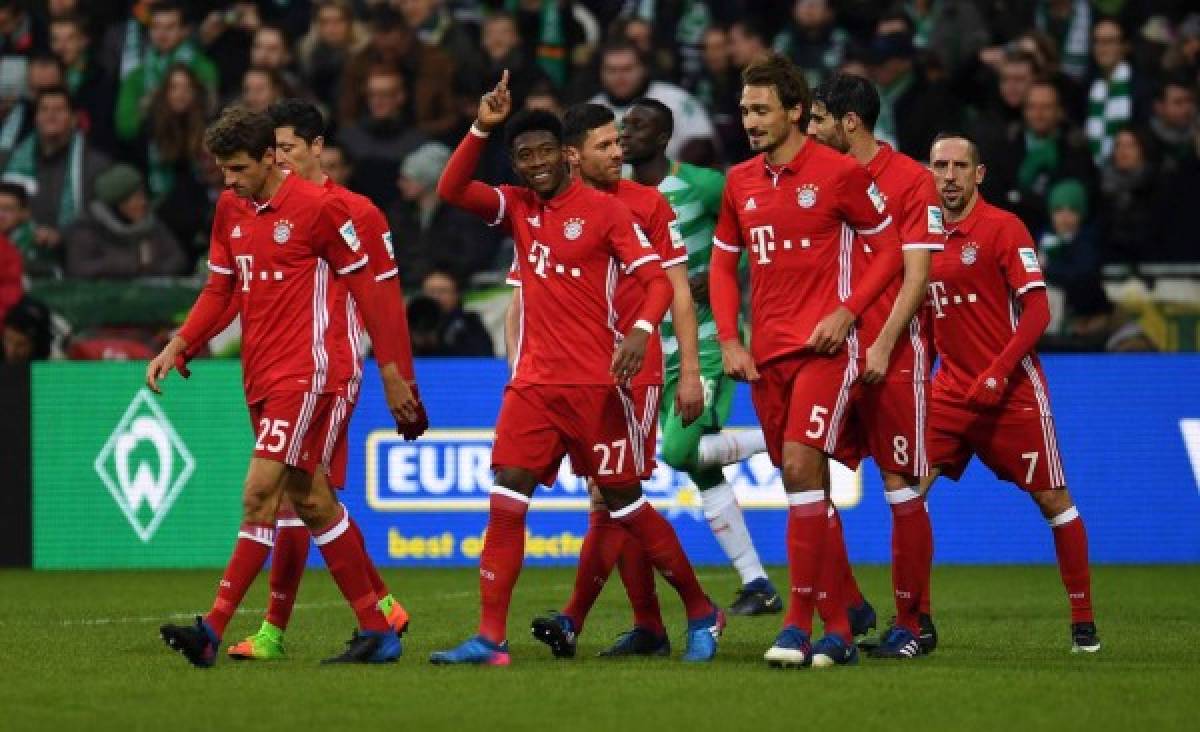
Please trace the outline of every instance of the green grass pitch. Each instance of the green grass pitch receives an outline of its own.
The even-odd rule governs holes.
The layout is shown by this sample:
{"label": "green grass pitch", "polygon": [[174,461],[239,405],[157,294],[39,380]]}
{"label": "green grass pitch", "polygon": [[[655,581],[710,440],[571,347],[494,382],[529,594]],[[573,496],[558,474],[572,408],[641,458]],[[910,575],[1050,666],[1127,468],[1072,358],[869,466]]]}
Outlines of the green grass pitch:
{"label": "green grass pitch", "polygon": [[[1054,567],[937,567],[933,600],[942,643],[934,655],[909,662],[862,661],[858,667],[791,671],[769,670],[760,659],[778,629],[779,617],[731,619],[714,664],[682,665],[682,609],[668,586],[659,586],[676,656],[671,659],[610,661],[594,656],[630,619],[617,581],[600,598],[574,661],[557,661],[528,634],[529,618],[566,600],[572,575],[571,569],[526,569],[518,585],[510,617],[513,664],[508,668],[434,668],[426,661],[430,651],[450,646],[474,632],[478,606],[475,569],[388,571],[384,577],[414,615],[401,662],[378,667],[318,667],[317,660],[339,650],[354,622],[325,572],[309,572],[287,638],[289,660],[270,664],[234,663],[224,656],[213,670],[195,670],[159,640],[156,627],[163,621],[184,622],[209,601],[219,572],[0,572],[0,730],[406,730],[662,730],[950,729],[1198,729],[1200,629],[1193,616],[1200,594],[1200,566],[1097,567],[1093,574],[1103,650],[1095,656],[1070,655],[1066,602]],[[228,630],[231,641],[257,628],[267,592],[260,578]],[[862,586],[885,620],[890,610],[887,569],[859,567]],[[721,601],[728,601],[737,582],[730,570],[704,567],[700,579]],[[786,572],[775,567],[773,579],[784,586]]]}

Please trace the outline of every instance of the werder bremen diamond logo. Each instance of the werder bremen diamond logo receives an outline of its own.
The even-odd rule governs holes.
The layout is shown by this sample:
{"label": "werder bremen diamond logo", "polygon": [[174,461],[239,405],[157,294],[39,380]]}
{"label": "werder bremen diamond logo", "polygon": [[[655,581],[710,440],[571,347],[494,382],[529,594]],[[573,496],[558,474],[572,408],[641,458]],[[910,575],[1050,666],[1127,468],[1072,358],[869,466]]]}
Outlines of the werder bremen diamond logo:
{"label": "werder bremen diamond logo", "polygon": [[95,470],[141,540],[146,543],[152,538],[194,470],[195,461],[151,393],[144,388],[138,391],[94,462]]}

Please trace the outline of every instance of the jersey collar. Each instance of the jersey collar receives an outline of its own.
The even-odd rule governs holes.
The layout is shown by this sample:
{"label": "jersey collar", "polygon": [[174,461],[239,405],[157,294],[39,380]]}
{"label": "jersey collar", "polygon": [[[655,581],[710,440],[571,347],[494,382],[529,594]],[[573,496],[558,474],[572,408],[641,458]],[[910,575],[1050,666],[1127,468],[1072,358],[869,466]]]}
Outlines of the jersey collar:
{"label": "jersey collar", "polygon": [[268,211],[279,210],[283,204],[291,190],[296,184],[294,179],[299,177],[289,173],[285,176],[283,181],[279,188],[271,199],[264,204],[259,204],[250,199],[249,203],[254,212],[260,214]]}
{"label": "jersey collar", "polygon": [[977,190],[976,194],[977,198],[975,205],[969,214],[947,231],[947,235],[958,234],[965,236],[969,235],[981,217],[984,209],[990,207]]}
{"label": "jersey collar", "polygon": [[762,157],[765,175],[775,180],[785,172],[795,174],[810,154],[815,143],[812,138],[806,136],[805,142],[792,160],[780,166],[773,166],[768,163],[765,152]]}
{"label": "jersey collar", "polygon": [[551,210],[556,210],[562,207],[568,203],[582,191],[584,186],[583,182],[578,177],[572,177],[570,183],[561,193],[545,202],[544,207]]}
{"label": "jersey collar", "polygon": [[881,141],[877,141],[879,147],[876,153],[870,161],[865,166],[867,170],[873,178],[877,178],[892,160],[895,154],[893,149],[887,142]]}

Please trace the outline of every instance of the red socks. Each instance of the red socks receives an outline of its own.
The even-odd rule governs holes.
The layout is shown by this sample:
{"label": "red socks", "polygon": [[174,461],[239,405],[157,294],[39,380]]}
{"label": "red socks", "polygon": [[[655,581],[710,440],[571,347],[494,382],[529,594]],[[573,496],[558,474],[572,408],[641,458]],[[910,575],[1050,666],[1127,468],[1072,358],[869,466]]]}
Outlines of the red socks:
{"label": "red socks", "polygon": [[613,517],[622,523],[640,544],[652,564],[678,592],[684,604],[688,621],[709,616],[714,610],[714,606],[702,589],[671,525],[641,496],[635,502],[620,510],[612,513]]}
{"label": "red socks", "polygon": [[497,487],[492,489],[487,530],[480,562],[480,589],[481,611],[479,634],[490,641],[501,644],[506,638],[507,615],[512,593],[523,563],[525,539],[525,524],[530,498],[515,492]]}
{"label": "red socks", "polygon": [[572,596],[562,612],[572,620],[576,633],[582,632],[585,619],[604,586],[625,546],[630,543],[636,547],[636,543],[621,524],[611,517],[607,510],[591,510],[589,517],[589,527],[581,548]]}
{"label": "red socks", "polygon": [[787,545],[790,585],[790,595],[784,625],[795,626],[811,636],[813,612],[816,598],[815,588],[818,582],[824,544],[828,529],[827,509],[829,505],[823,489],[787,493],[789,508],[787,531]]}
{"label": "red socks", "polygon": [[853,641],[847,610],[848,604],[848,590],[851,585],[858,591],[848,559],[840,517],[835,509],[829,504],[825,526],[826,532],[823,561],[820,567],[817,591],[817,608],[823,622],[825,635],[837,635],[848,644]]}
{"label": "red socks", "polygon": [[623,546],[618,562],[619,573],[634,614],[634,625],[645,629],[661,636],[666,633],[656,592],[656,586],[653,565],[638,541],[629,536]]}
{"label": "red socks", "polygon": [[304,573],[310,546],[310,533],[301,519],[292,510],[282,510],[277,514],[274,545],[269,576],[270,595],[265,620],[278,628],[286,630],[296,599],[296,595]]}
{"label": "red socks", "polygon": [[227,625],[247,591],[264,564],[273,544],[274,526],[246,523],[240,527],[234,549],[218,587],[217,594],[210,612],[205,616],[205,620],[219,638],[223,636]]}
{"label": "red socks", "polygon": [[358,525],[353,518],[350,518],[350,532],[354,534],[366,560],[366,567],[368,579],[376,596],[377,601],[389,594],[388,588],[379,574],[375,565],[371,560],[366,548],[365,539]]}
{"label": "red socks", "polygon": [[[919,614],[927,611],[928,605],[925,589],[928,585],[932,555],[932,529],[923,497],[910,487],[884,493],[893,516],[892,551],[892,577],[898,625],[920,636]],[[926,609],[921,608],[924,600]]]}
{"label": "red socks", "polygon": [[1053,532],[1057,559],[1063,584],[1067,592],[1071,610],[1071,623],[1090,622],[1094,620],[1091,598],[1091,591],[1087,536],[1083,522],[1076,507],[1073,506],[1049,521]]}
{"label": "red socks", "polygon": [[339,506],[340,515],[331,525],[312,533],[315,541],[335,582],[355,612],[360,629],[364,631],[385,632],[390,629],[387,621],[376,606],[377,597],[367,576],[367,568],[370,563],[363,550],[360,539],[350,528],[351,522],[344,506]]}

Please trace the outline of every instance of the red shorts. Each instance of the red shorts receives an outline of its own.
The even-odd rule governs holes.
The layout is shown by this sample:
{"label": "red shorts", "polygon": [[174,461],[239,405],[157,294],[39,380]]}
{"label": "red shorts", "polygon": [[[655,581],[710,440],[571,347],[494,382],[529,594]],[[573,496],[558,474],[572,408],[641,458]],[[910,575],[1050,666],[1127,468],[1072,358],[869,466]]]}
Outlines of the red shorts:
{"label": "red shorts", "polygon": [[763,429],[769,455],[776,466],[781,466],[783,443],[796,442],[813,447],[829,455],[835,455],[857,374],[856,361],[848,358],[844,349],[831,357],[806,353],[788,356],[770,362],[758,368],[760,378],[751,384],[752,401]]}
{"label": "red shorts", "polygon": [[906,476],[923,477],[929,473],[926,445],[929,382],[894,380],[871,384],[859,384],[856,388],[835,457],[849,468],[855,469],[864,457],[872,457],[881,470]]}
{"label": "red shorts", "polygon": [[[277,461],[303,470],[311,474],[319,467],[329,473],[329,483],[334,486],[340,486],[345,482],[346,450],[345,445],[350,413],[354,406],[344,398],[335,394],[315,394],[304,392],[278,392],[269,395],[262,401],[249,405],[249,411],[256,438],[253,457]],[[340,451],[340,466],[334,463]]]}
{"label": "red shorts", "polygon": [[1000,478],[1013,483],[1027,491],[1051,490],[1065,486],[1065,479],[1052,416],[1048,410],[1040,410],[1036,405],[1010,407],[984,412],[968,409],[960,399],[935,391],[930,403],[927,446],[930,465],[941,469],[943,474],[955,481],[959,478],[973,455],[978,455],[981,461]]}
{"label": "red shorts", "polygon": [[549,486],[555,482],[563,455],[569,455],[575,474],[593,478],[602,486],[625,486],[650,477],[655,465],[658,414],[661,386],[543,385],[509,384],[505,390],[498,420],[492,456],[492,469],[507,467],[524,469],[534,473],[542,484]]}

